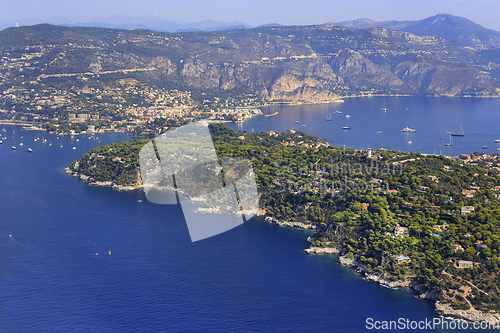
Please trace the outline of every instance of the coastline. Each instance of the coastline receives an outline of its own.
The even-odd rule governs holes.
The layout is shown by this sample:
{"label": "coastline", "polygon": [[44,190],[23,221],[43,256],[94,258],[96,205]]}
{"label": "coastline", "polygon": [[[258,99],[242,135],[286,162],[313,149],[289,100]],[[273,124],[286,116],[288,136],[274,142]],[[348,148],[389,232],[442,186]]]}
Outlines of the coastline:
{"label": "coastline", "polygon": [[97,181],[91,177],[87,176],[75,171],[71,171],[69,167],[66,167],[64,170],[65,173],[72,176],[76,178],[87,182],[89,186],[106,187],[110,187],[117,191],[131,191],[144,188],[144,186],[139,184],[133,185],[120,185],[115,183],[111,181],[103,181],[105,182]]}
{"label": "coastline", "polygon": [[[437,300],[437,292],[433,290],[424,292],[419,284],[413,280],[391,280],[383,278],[380,275],[367,273],[366,267],[353,258],[349,258],[342,247],[323,247],[313,246],[312,244],[316,239],[311,236],[306,239],[310,246],[304,250],[305,253],[315,255],[337,255],[338,264],[351,268],[352,272],[363,277],[367,281],[372,281],[391,289],[408,289],[412,290],[417,298],[433,302],[436,313],[442,317],[458,319],[462,319],[471,322],[483,321],[492,322],[496,322],[500,321],[500,314],[482,312],[474,309],[468,310],[453,310],[450,305],[442,303]],[[117,191],[132,191],[146,188],[142,184],[130,185],[120,185],[110,181],[103,182],[97,181],[90,177],[70,170],[68,166],[64,171],[65,173],[81,180],[88,182],[89,186],[109,187]],[[286,227],[303,230],[311,230],[318,231],[319,227],[315,224],[292,221],[282,221],[270,216],[266,216],[266,211],[260,208],[256,215],[265,221],[282,227]],[[217,211],[204,212],[207,213],[217,213]]]}
{"label": "coastline", "polygon": [[[415,280],[392,280],[386,279],[376,274],[367,273],[366,267],[353,258],[349,258],[342,247],[323,247],[313,246],[312,244],[316,239],[312,236],[307,238],[307,242],[311,245],[304,250],[305,253],[315,255],[337,255],[338,264],[348,267],[356,274],[361,276],[364,280],[376,282],[382,286],[395,290],[400,289],[409,289],[414,292],[416,298],[432,302],[436,313],[441,317],[465,320],[469,322],[500,322],[500,314],[492,313],[488,313],[473,309],[467,310],[455,310],[448,304],[441,303],[437,300],[438,296],[436,290],[425,291]],[[319,230],[315,225],[311,225],[298,222],[279,221],[271,216],[266,216],[264,211],[261,217],[267,222],[275,224],[281,227],[287,227],[299,229]]]}

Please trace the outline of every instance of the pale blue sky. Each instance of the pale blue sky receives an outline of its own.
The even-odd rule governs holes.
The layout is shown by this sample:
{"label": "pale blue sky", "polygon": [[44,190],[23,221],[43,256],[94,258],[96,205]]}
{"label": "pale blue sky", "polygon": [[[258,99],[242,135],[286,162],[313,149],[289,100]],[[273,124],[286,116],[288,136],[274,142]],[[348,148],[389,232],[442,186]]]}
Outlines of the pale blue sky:
{"label": "pale blue sky", "polygon": [[467,18],[490,29],[500,30],[500,0],[305,0],[253,0],[249,1],[219,0],[214,1],[192,0],[90,0],[82,1],[60,0],[0,0],[0,26],[17,21],[21,24],[28,24],[44,22],[63,23],[110,21],[116,16],[139,17],[153,15],[166,20],[174,21],[197,22],[204,20],[211,20],[223,22],[239,21],[254,26],[269,23],[278,23],[287,25],[300,24],[304,25],[353,20],[359,18],[368,18],[379,21],[388,20],[419,20],[440,13],[446,13]]}

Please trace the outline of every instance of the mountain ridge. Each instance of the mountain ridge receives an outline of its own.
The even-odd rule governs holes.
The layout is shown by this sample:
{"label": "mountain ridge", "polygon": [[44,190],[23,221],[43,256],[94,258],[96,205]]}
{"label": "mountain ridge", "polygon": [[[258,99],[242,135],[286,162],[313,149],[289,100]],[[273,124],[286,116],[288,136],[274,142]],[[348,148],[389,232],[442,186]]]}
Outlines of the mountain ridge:
{"label": "mountain ridge", "polygon": [[[32,26],[6,29],[0,32],[0,51],[5,60],[2,69],[3,77],[0,82],[5,89],[17,81],[36,80],[45,84],[63,80],[70,84],[88,79],[90,72],[94,81],[116,80],[117,75],[160,87],[169,87],[228,94],[236,98],[244,94],[257,96],[265,103],[329,103],[344,97],[367,95],[410,95],[498,97],[500,92],[500,49],[464,47],[443,38],[381,28],[354,29],[328,24],[308,26],[276,26],[208,32],[191,32],[167,33],[144,29],[130,30],[104,28],[68,27],[43,24]],[[31,54],[37,54],[36,62],[29,60]]]}
{"label": "mountain ridge", "polygon": [[364,18],[351,21],[340,22],[335,24],[356,29],[383,28],[414,33],[420,35],[429,35],[441,37],[462,45],[476,47],[483,44],[485,48],[496,48],[500,47],[500,32],[490,29],[485,28],[465,18],[460,17],[447,14],[437,14],[437,15],[416,21],[376,21]]}

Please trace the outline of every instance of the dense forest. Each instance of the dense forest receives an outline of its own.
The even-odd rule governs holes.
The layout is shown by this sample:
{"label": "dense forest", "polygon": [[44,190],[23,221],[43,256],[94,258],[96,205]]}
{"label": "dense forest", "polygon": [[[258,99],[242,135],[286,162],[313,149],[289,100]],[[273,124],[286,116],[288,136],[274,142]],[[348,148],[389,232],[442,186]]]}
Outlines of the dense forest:
{"label": "dense forest", "polygon": [[[296,131],[259,133],[236,132],[221,124],[211,124],[210,129],[218,157],[236,157],[251,161],[256,175],[261,207],[267,215],[281,221],[295,221],[316,225],[313,246],[342,248],[347,256],[357,260],[367,272],[392,280],[410,280],[418,282],[425,290],[435,290],[441,303],[449,303],[455,309],[500,310],[500,278],[499,273],[500,231],[499,227],[500,205],[498,198],[500,189],[499,172],[495,167],[487,169],[440,156],[379,150],[369,155],[367,151],[359,151],[331,146],[322,139]],[[95,148],[70,165],[70,169],[100,181],[110,181],[120,184],[137,184],[139,177],[138,153],[149,140],[138,140]]]}

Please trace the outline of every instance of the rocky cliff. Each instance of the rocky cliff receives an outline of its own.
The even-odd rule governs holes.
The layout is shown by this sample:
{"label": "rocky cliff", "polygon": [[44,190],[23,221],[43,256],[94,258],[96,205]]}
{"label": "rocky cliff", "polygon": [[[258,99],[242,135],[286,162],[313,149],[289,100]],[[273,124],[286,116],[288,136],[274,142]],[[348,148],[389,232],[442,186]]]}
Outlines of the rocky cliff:
{"label": "rocky cliff", "polygon": [[[331,102],[345,96],[368,94],[403,94],[459,96],[499,96],[500,59],[495,48],[488,53],[454,44],[442,38],[380,28],[358,30],[332,25],[277,27],[265,27],[245,30],[241,29],[218,32],[165,33],[146,30],[126,30],[39,25],[6,29],[0,32],[0,53],[7,58],[18,58],[27,64],[22,71],[12,66],[2,66],[2,84],[8,85],[17,80],[36,80],[49,82],[65,74],[73,80],[83,73],[98,74],[100,81],[126,76],[158,86],[202,91],[209,90],[236,96],[248,94],[256,95],[265,102],[317,103]],[[36,61],[30,62],[30,54],[36,54]]]}

